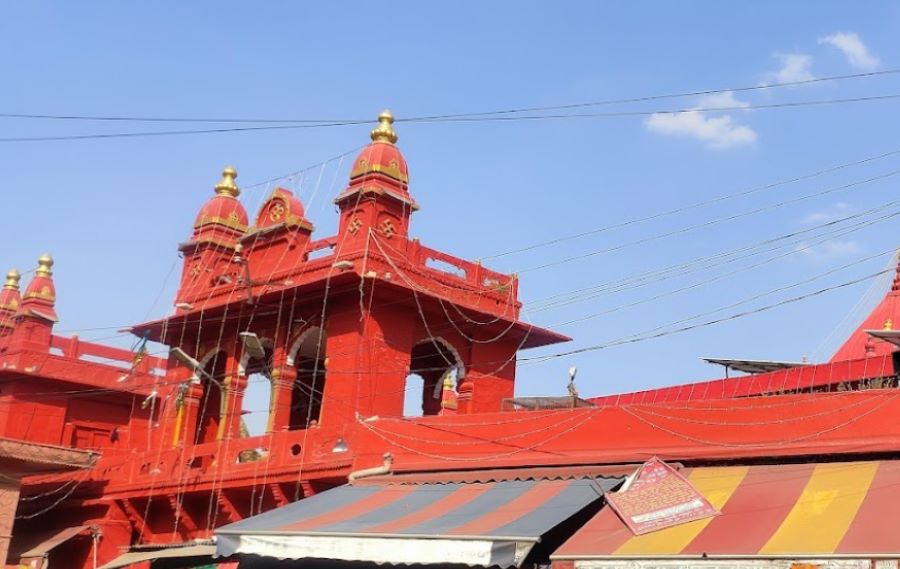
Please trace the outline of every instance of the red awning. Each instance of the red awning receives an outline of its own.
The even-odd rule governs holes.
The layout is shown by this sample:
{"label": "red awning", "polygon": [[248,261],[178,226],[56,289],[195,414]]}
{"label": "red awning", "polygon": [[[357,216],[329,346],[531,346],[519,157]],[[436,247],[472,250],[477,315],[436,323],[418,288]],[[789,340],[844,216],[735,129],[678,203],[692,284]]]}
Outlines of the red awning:
{"label": "red awning", "polygon": [[892,520],[900,509],[900,461],[863,462],[696,468],[682,471],[691,483],[722,513],[718,516],[691,522],[639,536],[634,535],[610,508],[605,508],[554,553],[553,561],[575,561],[576,566],[602,567],[600,560],[713,558],[720,557],[799,558],[846,556],[869,557],[900,557],[900,539]]}

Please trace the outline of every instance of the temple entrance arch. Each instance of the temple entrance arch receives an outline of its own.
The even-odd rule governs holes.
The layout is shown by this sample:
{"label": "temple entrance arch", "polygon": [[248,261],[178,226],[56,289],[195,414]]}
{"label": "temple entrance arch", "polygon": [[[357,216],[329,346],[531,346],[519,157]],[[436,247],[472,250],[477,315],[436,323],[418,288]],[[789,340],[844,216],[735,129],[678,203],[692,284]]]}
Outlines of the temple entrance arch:
{"label": "temple entrance arch", "polygon": [[320,421],[326,377],[325,352],[326,335],[320,326],[312,326],[304,331],[292,345],[288,355],[287,364],[296,367],[297,377],[291,389],[291,401],[288,425],[288,430],[304,429]]}

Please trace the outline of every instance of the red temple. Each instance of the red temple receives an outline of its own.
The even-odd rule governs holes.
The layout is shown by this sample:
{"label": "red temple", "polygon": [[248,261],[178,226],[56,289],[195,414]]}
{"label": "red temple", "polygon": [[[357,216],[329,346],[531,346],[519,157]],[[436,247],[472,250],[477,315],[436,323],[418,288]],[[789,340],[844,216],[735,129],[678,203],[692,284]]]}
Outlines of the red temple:
{"label": "red temple", "polygon": [[[430,248],[409,237],[411,216],[418,208],[390,113],[383,112],[367,146],[354,161],[346,188],[334,200],[340,215],[338,234],[318,239],[300,201],[288,189],[275,189],[252,219],[238,199],[237,171],[228,167],[197,216],[190,238],[177,247],[185,260],[172,316],[132,327],[139,346],[132,352],[53,335],[56,296],[50,256],[44,256],[21,298],[16,274],[11,272],[0,296],[0,437],[99,453],[96,463],[73,474],[43,474],[26,478],[10,545],[9,565],[95,567],[132,555],[116,567],[160,558],[163,545],[197,544],[197,556],[206,555],[215,530],[316,496],[363,475],[415,476],[415,483],[489,484],[512,480],[570,480],[588,472],[614,478],[653,456],[695,467],[769,460],[809,462],[817,457],[887,456],[900,450],[894,333],[896,282],[885,300],[827,364],[812,365],[772,362],[764,373],[583,401],[576,397],[548,399],[550,409],[524,410],[527,405],[513,403],[518,350],[567,341],[566,337],[519,320],[518,279]],[[248,437],[242,429],[245,392],[254,380],[272,387],[266,434]],[[403,418],[404,396],[411,373],[422,377],[421,417]],[[162,344],[170,351],[167,360],[148,355],[147,342]],[[546,486],[554,492],[582,492],[569,482]],[[585,540],[569,547],[582,556]],[[737,370],[753,363],[725,362]],[[472,532],[488,522],[472,520]],[[398,527],[413,520],[385,521]]]}

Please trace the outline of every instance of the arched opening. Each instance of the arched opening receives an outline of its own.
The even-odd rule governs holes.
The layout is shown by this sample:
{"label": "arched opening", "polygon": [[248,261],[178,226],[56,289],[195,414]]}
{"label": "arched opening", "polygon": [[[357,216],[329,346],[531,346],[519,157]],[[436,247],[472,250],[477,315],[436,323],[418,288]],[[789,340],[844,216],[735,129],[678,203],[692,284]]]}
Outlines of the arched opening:
{"label": "arched opening", "polygon": [[292,350],[292,361],[297,370],[297,378],[291,390],[291,403],[288,430],[304,429],[321,421],[322,404],[326,378],[325,359],[325,344],[326,338],[323,330],[317,326],[308,329],[299,337]]}
{"label": "arched opening", "polygon": [[223,383],[225,375],[226,355],[223,351],[217,351],[204,358],[202,365],[203,373],[197,373],[202,389],[200,398],[194,443],[199,444],[215,442],[217,439],[220,423],[222,419]]}
{"label": "arched opening", "polygon": [[423,404],[424,378],[418,374],[409,374],[405,381],[403,417],[421,417],[424,413]]}
{"label": "arched opening", "polygon": [[[449,376],[452,385],[455,389],[457,377],[463,372],[463,365],[456,351],[445,341],[439,338],[430,338],[417,343],[411,352],[410,374],[407,378],[404,409],[404,416],[421,416],[436,415],[440,412],[444,379]],[[421,388],[415,389],[418,384],[409,382],[417,382],[417,378],[421,378]]]}
{"label": "arched opening", "polygon": [[240,370],[248,378],[241,402],[241,436],[259,436],[267,434],[271,412],[272,398],[272,368],[273,342],[267,339],[260,339],[263,349],[263,356],[252,357],[246,349],[242,357]]}

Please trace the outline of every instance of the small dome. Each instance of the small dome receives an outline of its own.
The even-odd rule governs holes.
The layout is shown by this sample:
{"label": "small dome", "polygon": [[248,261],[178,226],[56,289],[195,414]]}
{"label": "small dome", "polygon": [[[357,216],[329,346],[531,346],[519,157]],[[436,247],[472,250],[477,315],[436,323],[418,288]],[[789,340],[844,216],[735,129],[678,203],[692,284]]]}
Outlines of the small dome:
{"label": "small dome", "polygon": [[223,171],[223,178],[215,187],[216,195],[206,202],[198,214],[194,225],[195,229],[210,225],[220,225],[242,233],[247,231],[249,219],[246,211],[242,204],[236,199],[240,192],[235,182],[238,172],[232,167],[226,167]]}
{"label": "small dome", "polygon": [[307,226],[311,229],[311,224],[305,217],[305,210],[300,200],[289,191],[283,188],[276,188],[260,209],[256,219],[256,228],[262,228],[284,223],[289,226]]}
{"label": "small dome", "polygon": [[408,185],[408,166],[401,152],[394,144],[398,138],[392,127],[394,119],[390,111],[385,110],[379,116],[379,124],[371,133],[372,142],[358,155],[353,165],[350,176],[351,180],[367,174],[379,173]]}
{"label": "small dome", "polygon": [[204,204],[197,216],[194,227],[198,229],[204,226],[216,224],[225,226],[243,233],[246,232],[248,224],[248,215],[242,204],[236,199],[230,196],[216,195]]}

